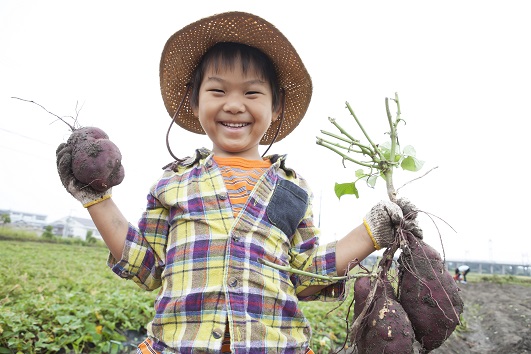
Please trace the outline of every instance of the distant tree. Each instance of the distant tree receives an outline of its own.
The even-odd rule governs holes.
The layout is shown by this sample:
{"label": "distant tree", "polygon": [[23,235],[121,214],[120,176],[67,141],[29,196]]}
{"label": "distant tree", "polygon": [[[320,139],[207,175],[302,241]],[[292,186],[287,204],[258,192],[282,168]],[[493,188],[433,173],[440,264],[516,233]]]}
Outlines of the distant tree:
{"label": "distant tree", "polygon": [[7,224],[11,223],[10,215],[8,214],[3,214],[0,216],[0,220],[2,224]]}
{"label": "distant tree", "polygon": [[96,239],[93,235],[93,231],[92,230],[88,230],[86,233],[85,241],[90,244],[95,243],[96,243],[97,240]]}
{"label": "distant tree", "polygon": [[48,225],[45,227],[45,231],[42,233],[42,237],[48,239],[52,239],[54,236],[53,231],[53,227],[50,225]]}

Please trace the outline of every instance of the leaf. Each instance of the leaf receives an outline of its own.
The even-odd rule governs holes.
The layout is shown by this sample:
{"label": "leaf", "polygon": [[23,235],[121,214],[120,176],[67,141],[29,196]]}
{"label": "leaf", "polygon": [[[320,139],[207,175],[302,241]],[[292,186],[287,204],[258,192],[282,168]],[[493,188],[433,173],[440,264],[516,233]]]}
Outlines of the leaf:
{"label": "leaf", "polygon": [[[390,141],[386,141],[378,146],[383,155],[386,160],[390,161],[391,145]],[[398,144],[395,153],[395,157],[394,162],[399,162],[402,157],[402,155],[399,150],[400,150]]]}
{"label": "leaf", "polygon": [[414,172],[418,171],[423,167],[424,163],[424,161],[419,160],[416,158],[412,156],[408,156],[402,161],[401,166],[404,170],[406,170]]}
{"label": "leaf", "polygon": [[349,182],[351,183],[341,183],[343,184],[336,183],[334,189],[335,193],[339,200],[343,195],[345,195],[354,194],[358,199],[359,197],[358,191],[357,189],[354,182]]}
{"label": "leaf", "polygon": [[403,155],[407,156],[411,156],[415,157],[416,155],[416,151],[414,147],[410,145],[408,145],[404,148],[403,153]]}
{"label": "leaf", "polygon": [[372,188],[374,188],[375,185],[378,177],[379,176],[374,174],[370,176],[367,180],[368,185]]}
{"label": "leaf", "polygon": [[56,318],[58,322],[62,325],[66,325],[65,324],[70,322],[77,318],[73,317],[75,316],[68,315],[65,315],[61,316],[57,316]]}
{"label": "leaf", "polygon": [[355,171],[355,176],[358,178],[360,178],[366,175],[364,171],[362,170],[364,169],[359,169]]}

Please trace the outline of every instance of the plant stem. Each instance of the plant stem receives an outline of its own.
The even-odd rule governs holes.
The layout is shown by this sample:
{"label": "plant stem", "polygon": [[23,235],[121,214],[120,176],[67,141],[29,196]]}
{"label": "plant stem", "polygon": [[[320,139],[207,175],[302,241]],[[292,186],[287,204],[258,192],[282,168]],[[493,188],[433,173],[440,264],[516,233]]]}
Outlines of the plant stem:
{"label": "plant stem", "polygon": [[329,143],[325,141],[321,138],[317,138],[316,144],[323,146],[333,151],[339,155],[345,160],[347,160],[359,165],[364,166],[370,168],[375,168],[375,166],[371,164],[355,160],[343,153],[331,146],[332,144]]}
{"label": "plant stem", "polygon": [[[320,138],[322,141],[331,145],[339,147],[349,151],[349,152],[353,152],[360,153],[367,155],[372,158],[374,154],[368,146],[362,144],[358,141],[350,141],[335,134],[322,130],[321,131],[322,134],[331,136],[341,141],[345,142],[349,144],[349,147],[347,147],[343,146],[338,143],[334,143],[324,139]],[[352,145],[360,148],[360,151],[356,151],[352,149]],[[374,161],[377,162],[378,160]]]}
{"label": "plant stem", "polygon": [[341,276],[328,276],[316,274],[308,272],[293,268],[289,266],[284,266],[258,258],[258,262],[267,266],[280,270],[292,273],[311,277],[319,279],[326,280],[333,282],[344,280],[369,276],[377,276],[373,274],[368,274],[364,273],[351,275]]}
{"label": "plant stem", "polygon": [[[392,116],[390,112],[388,99],[386,96],[385,101],[386,111],[390,128],[391,147],[390,152],[390,161],[394,162],[395,158],[395,154],[397,143],[396,132],[396,128],[392,120]],[[394,187],[393,182],[392,176],[393,174],[393,170],[392,166],[391,166],[384,171],[383,170],[386,183],[387,193],[389,198],[392,202],[396,202],[396,191]]]}
{"label": "plant stem", "polygon": [[371,140],[361,123],[358,119],[353,110],[348,102],[346,102],[346,104],[347,108],[352,116],[355,120],[359,127],[370,144],[373,148],[373,150],[379,157],[381,161],[383,158],[381,154],[379,149],[378,149],[376,144]]}
{"label": "plant stem", "polygon": [[355,139],[339,125],[334,118],[329,117],[328,119],[342,134],[346,136],[352,141],[356,141],[356,139]]}

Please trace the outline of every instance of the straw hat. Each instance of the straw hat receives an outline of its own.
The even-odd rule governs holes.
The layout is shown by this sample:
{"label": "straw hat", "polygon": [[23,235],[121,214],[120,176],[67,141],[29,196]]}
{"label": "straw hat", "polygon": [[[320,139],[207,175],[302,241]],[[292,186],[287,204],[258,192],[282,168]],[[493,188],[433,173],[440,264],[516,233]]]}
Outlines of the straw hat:
{"label": "straw hat", "polygon": [[[305,114],[310,102],[312,91],[312,84],[311,79],[301,59],[294,48],[284,35],[272,24],[259,17],[252,14],[240,12],[227,12],[202,19],[186,26],[171,36],[168,40],[163,50],[160,65],[160,83],[163,100],[170,117],[173,117],[183,97],[186,93],[186,84],[190,82],[193,72],[201,58],[210,47],[219,42],[237,42],[258,48],[271,59],[276,69],[280,85],[285,91],[285,105],[284,118],[276,141],[279,141],[290,133],[299,123]],[[175,119],[176,123],[183,128],[194,133],[205,134],[197,118],[193,114],[187,98],[178,115]],[[268,145],[272,142],[281,120],[277,119],[269,128],[260,143]]]}

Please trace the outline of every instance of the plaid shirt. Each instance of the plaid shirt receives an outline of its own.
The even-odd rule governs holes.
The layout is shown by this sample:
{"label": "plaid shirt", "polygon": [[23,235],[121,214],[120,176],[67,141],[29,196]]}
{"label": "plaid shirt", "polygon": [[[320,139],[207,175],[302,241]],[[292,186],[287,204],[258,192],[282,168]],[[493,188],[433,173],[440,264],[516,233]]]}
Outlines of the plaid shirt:
{"label": "plaid shirt", "polygon": [[[319,230],[314,226],[311,205],[311,193],[305,181],[284,165],[285,156],[270,156],[272,165],[257,182],[241,212],[235,218],[220,170],[207,149],[199,149],[193,157],[167,167],[162,176],[149,191],[147,207],[136,228],[130,225],[121,261],[109,257],[109,265],[120,277],[131,279],[146,290],[160,289],[155,302],[155,317],[148,325],[148,334],[154,341],[154,349],[163,352],[194,353],[215,353],[220,351],[226,322],[229,323],[233,353],[303,353],[307,350],[311,333],[310,325],[297,305],[299,300],[337,300],[343,293],[344,283],[335,283],[282,271],[258,263],[260,259],[322,275],[336,276],[335,261],[335,242],[320,247],[318,243]],[[317,294],[303,299],[299,299],[297,294],[311,285],[329,285]]]}

